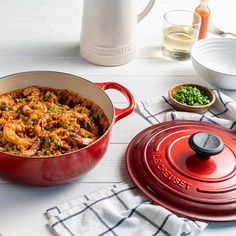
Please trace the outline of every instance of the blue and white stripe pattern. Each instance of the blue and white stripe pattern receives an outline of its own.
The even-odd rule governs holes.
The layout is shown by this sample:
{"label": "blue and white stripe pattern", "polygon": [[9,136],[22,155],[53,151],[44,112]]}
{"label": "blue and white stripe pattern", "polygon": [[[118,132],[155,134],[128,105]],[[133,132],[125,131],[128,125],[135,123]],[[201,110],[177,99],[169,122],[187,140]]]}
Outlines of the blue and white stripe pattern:
{"label": "blue and white stripe pattern", "polygon": [[194,221],[178,217],[164,208],[149,201],[136,187],[129,183],[122,183],[117,185],[94,192],[52,208],[48,209],[46,213],[49,219],[49,226],[56,235],[65,236],[121,236],[147,236],[151,235],[164,236],[195,236],[204,229],[207,225],[206,223]]}
{"label": "blue and white stripe pattern", "polygon": [[200,114],[185,112],[175,111],[169,102],[167,97],[163,96],[162,97],[152,98],[140,101],[137,105],[138,112],[146,119],[152,124],[156,124],[164,121],[179,120],[189,120],[204,121],[221,125],[232,130],[236,130],[236,101],[229,97],[224,94],[217,89],[212,89],[216,97],[216,102],[210,110],[204,114]]}

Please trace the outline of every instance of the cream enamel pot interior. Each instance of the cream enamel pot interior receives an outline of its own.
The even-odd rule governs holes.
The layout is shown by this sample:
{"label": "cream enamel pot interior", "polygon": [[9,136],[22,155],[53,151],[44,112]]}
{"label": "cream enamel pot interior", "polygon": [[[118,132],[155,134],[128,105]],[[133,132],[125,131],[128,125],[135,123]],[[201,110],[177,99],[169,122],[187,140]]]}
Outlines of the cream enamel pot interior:
{"label": "cream enamel pot interior", "polygon": [[[27,157],[14,155],[0,151],[0,177],[9,180],[20,183],[38,186],[47,186],[65,183],[76,179],[90,171],[101,159],[107,149],[110,137],[112,126],[120,119],[128,115],[133,111],[135,103],[132,95],[128,89],[121,85],[113,82],[93,83],[87,80],[74,75],[64,73],[48,71],[34,71],[30,72],[24,72],[7,76],[0,80],[0,94],[33,85],[44,87],[49,87],[59,89],[67,89],[78,93],[84,97],[92,100],[103,109],[110,123],[108,130],[94,143],[86,147],[73,152],[58,156],[46,157]],[[103,91],[107,89],[116,89],[126,96],[129,101],[128,107],[123,109],[114,108],[109,96]]]}

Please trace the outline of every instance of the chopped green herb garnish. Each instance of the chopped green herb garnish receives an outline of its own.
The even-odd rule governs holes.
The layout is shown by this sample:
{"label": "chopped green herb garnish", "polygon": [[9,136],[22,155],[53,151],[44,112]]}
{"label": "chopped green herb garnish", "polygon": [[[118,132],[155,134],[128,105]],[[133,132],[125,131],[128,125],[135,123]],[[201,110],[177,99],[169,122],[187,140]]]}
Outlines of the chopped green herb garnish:
{"label": "chopped green herb garnish", "polygon": [[94,112],[92,116],[95,121],[98,117],[99,116],[95,113]]}
{"label": "chopped green herb garnish", "polygon": [[45,97],[49,98],[51,94],[50,90],[49,92],[48,90],[45,95]]}
{"label": "chopped green herb garnish", "polygon": [[1,105],[2,110],[6,110],[6,105],[4,104]]}
{"label": "chopped green herb garnish", "polygon": [[174,99],[181,103],[188,105],[195,106],[201,106],[206,105],[209,103],[210,103],[209,97],[205,94],[205,92],[195,87],[187,85],[184,85],[176,92],[172,95]]}
{"label": "chopped green herb garnish", "polygon": [[46,144],[50,145],[51,143],[51,142],[50,138],[46,138],[45,142],[46,140]]}
{"label": "chopped green herb garnish", "polygon": [[41,153],[41,151],[36,151],[35,153],[36,155],[40,155]]}
{"label": "chopped green herb garnish", "polygon": [[18,99],[15,99],[15,102],[18,102],[16,103],[20,102],[20,99],[16,98]]}
{"label": "chopped green herb garnish", "polygon": [[58,109],[58,113],[62,113],[62,109]]}
{"label": "chopped green herb garnish", "polygon": [[54,154],[54,150],[46,150],[45,153],[47,155]]}
{"label": "chopped green herb garnish", "polygon": [[69,127],[69,125],[65,124],[63,126],[64,129],[68,129]]}
{"label": "chopped green herb garnish", "polygon": [[15,145],[11,146],[9,146],[4,149],[7,151],[11,151],[18,152],[17,146]]}
{"label": "chopped green herb garnish", "polygon": [[55,107],[48,107],[47,111],[48,109],[48,112],[55,112]]}
{"label": "chopped green herb garnish", "polygon": [[45,128],[45,130],[50,131],[52,127],[50,125],[46,125]]}
{"label": "chopped green herb garnish", "polygon": [[11,106],[10,109],[12,111],[16,110],[15,109],[14,106]]}
{"label": "chopped green herb garnish", "polygon": [[57,147],[61,147],[61,141],[57,141],[56,144]]}

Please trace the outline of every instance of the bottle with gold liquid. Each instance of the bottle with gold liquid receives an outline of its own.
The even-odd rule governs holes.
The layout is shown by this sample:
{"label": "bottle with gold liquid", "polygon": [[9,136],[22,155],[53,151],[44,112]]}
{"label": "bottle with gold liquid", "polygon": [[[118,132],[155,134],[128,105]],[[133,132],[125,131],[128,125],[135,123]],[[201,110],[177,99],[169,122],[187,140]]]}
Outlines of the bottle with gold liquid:
{"label": "bottle with gold liquid", "polygon": [[199,39],[201,39],[205,38],[208,30],[208,26],[210,14],[210,9],[208,5],[208,0],[201,0],[200,3],[200,4],[195,10],[196,14],[197,13],[201,16],[202,20],[199,34]]}

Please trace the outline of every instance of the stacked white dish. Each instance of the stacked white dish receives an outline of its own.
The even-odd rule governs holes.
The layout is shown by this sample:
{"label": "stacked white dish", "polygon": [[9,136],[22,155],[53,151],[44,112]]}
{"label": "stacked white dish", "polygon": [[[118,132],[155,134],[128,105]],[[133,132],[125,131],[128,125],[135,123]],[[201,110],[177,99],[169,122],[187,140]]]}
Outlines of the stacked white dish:
{"label": "stacked white dish", "polygon": [[191,55],[192,63],[194,68],[201,78],[210,84],[216,87],[225,89],[229,89],[231,90],[236,89],[236,39],[232,38],[211,38],[207,39],[201,40],[194,44],[191,50]]}

